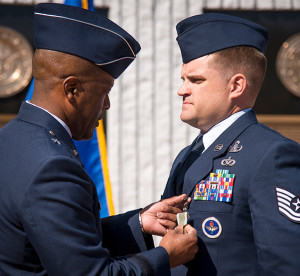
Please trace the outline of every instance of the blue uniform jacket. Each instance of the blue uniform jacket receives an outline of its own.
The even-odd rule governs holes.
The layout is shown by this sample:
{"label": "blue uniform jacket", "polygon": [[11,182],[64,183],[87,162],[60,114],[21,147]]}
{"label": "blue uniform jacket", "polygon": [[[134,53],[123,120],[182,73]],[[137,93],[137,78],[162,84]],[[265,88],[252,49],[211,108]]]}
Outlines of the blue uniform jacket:
{"label": "blue uniform jacket", "polygon": [[0,130],[0,173],[1,177],[0,186],[0,275],[52,275],[57,276],[68,275],[162,275],[170,274],[168,255],[164,248],[160,247],[146,251],[147,247],[138,222],[138,210],[100,220],[98,199],[95,186],[83,167],[72,140],[64,128],[48,113],[27,103],[23,103],[19,112],[19,116]]}
{"label": "blue uniform jacket", "polygon": [[[189,146],[181,151],[174,162],[163,196],[165,198],[178,194],[186,193],[192,197],[192,201],[189,207],[189,223],[198,230],[199,251],[194,261],[172,270],[172,275],[192,275],[211,276],[215,275],[228,276],[236,275],[251,276],[255,275],[268,276],[278,275],[293,276],[300,275],[300,224],[288,219],[279,210],[278,199],[276,187],[294,195],[293,204],[286,199],[292,210],[295,218],[300,218],[300,154],[300,148],[299,144],[284,137],[278,133],[257,122],[254,112],[250,111],[242,116],[223,133],[216,140],[193,164],[186,172],[182,192],[175,189],[174,180],[191,147]],[[196,184],[204,180],[208,180],[210,173],[215,173],[217,169],[229,170],[229,174],[235,174],[231,202],[224,202],[194,199]],[[220,222],[219,230],[221,234],[212,238],[203,233],[209,225],[203,225],[204,221],[212,217]],[[232,150],[235,144],[237,150]]]}

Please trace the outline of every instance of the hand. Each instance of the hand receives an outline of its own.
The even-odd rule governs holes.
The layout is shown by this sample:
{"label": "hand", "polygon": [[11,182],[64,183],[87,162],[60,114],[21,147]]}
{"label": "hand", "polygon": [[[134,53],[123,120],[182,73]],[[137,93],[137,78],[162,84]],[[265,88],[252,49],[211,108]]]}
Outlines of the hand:
{"label": "hand", "polygon": [[[162,236],[165,235],[168,229],[173,229],[177,226],[176,214],[182,212],[183,204],[187,195],[183,194],[182,195],[162,200],[158,202],[151,204],[143,209],[140,213],[143,227],[144,231],[149,234]],[[188,204],[191,200],[189,197]]]}
{"label": "hand", "polygon": [[160,246],[164,247],[169,254],[170,266],[172,268],[181,264],[183,264],[193,259],[198,251],[197,240],[198,242],[197,235],[197,230],[188,224],[184,228],[187,234],[183,234],[183,226],[178,226],[173,230],[169,230],[167,233],[162,239],[160,243]]}

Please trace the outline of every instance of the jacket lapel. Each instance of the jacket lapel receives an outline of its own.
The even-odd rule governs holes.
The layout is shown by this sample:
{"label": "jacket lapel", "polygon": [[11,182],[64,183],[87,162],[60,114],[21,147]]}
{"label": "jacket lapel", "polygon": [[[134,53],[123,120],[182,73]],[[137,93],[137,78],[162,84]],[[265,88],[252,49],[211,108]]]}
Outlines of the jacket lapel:
{"label": "jacket lapel", "polygon": [[[210,147],[206,149],[204,153],[197,159],[187,171],[185,175],[183,187],[183,193],[190,195],[194,189],[195,185],[201,180],[206,178],[209,173],[212,172],[214,160],[226,154],[229,148],[233,143],[237,137],[251,125],[257,123],[256,116],[252,110],[243,115],[237,120],[226,130],[222,133]],[[221,163],[220,166],[221,169]]]}

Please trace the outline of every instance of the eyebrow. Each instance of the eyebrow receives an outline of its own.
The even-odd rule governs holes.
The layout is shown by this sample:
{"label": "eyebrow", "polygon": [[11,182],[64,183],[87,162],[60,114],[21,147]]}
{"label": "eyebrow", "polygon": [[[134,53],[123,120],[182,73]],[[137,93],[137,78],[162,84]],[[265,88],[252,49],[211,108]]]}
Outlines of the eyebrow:
{"label": "eyebrow", "polygon": [[[188,79],[205,79],[205,77],[203,75],[199,74],[187,74],[186,77]],[[184,78],[181,74],[181,79],[185,79]]]}

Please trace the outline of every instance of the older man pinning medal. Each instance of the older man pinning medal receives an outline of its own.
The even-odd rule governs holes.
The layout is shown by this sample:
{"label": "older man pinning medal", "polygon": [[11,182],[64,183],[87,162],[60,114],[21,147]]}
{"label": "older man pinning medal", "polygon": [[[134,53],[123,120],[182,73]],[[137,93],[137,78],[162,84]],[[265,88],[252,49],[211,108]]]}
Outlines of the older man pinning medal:
{"label": "older man pinning medal", "polygon": [[[0,258],[0,275],[51,275],[55,276],[120,275],[170,275],[170,268],[191,260],[197,252],[197,239],[196,230],[189,225],[185,225],[185,235],[182,226],[176,227],[176,213],[181,212],[186,195],[178,196],[152,204],[141,210],[136,210],[117,216],[100,219],[98,198],[95,186],[82,165],[80,158],[72,139],[81,140],[90,139],[104,111],[110,107],[109,95],[115,79],[119,77],[135,58],[140,49],[138,42],[123,29],[108,19],[96,13],[72,6],[50,3],[37,4],[35,11],[35,45],[36,49],[33,60],[33,73],[35,80],[32,100],[22,104],[18,117],[0,130]],[[164,236],[158,247],[154,248],[151,234]]]}

